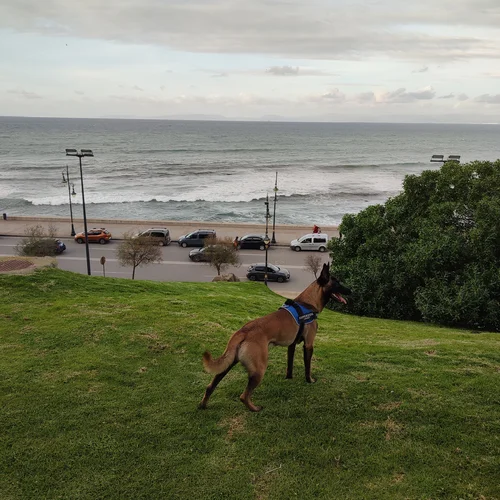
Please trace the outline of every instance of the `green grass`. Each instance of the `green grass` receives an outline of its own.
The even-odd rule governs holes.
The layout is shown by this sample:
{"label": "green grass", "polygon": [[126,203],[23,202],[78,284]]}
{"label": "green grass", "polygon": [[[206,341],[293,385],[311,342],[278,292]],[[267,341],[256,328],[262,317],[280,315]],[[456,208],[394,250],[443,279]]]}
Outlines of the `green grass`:
{"label": "green grass", "polygon": [[98,278],[51,269],[24,276],[0,276],[0,499],[85,498],[287,499],[291,498],[358,499],[500,499],[500,335],[487,333],[480,334],[420,324],[354,317],[326,311],[320,317],[312,368],[317,384],[305,383],[301,355],[297,355],[294,380],[285,380],[286,348],[271,348],[269,368],[261,386],[255,391],[254,402],[265,407],[259,415],[248,412],[238,399],[247,381],[242,366],[235,367],[214,393],[205,412],[196,408],[211,377],[202,371],[201,354],[207,348],[218,357],[232,332],[249,320],[276,309],[284,300],[257,283],[162,283]]}

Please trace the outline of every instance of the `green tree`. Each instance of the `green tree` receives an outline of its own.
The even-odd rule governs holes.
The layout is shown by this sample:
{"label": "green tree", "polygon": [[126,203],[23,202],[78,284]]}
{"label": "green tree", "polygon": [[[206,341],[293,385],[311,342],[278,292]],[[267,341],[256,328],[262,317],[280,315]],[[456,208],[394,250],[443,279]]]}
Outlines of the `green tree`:
{"label": "green tree", "polygon": [[132,266],[132,279],[135,279],[135,272],[137,267],[154,263],[158,263],[162,261],[162,248],[155,239],[147,237],[138,237],[131,234],[133,233],[125,233],[124,238],[118,247],[116,254],[119,261],[122,266]]}
{"label": "green tree", "polygon": [[239,266],[240,262],[239,255],[232,239],[227,237],[225,238],[220,238],[212,237],[207,239],[205,244],[206,248],[205,251],[208,258],[207,263],[216,269],[218,276],[230,266]]}
{"label": "green tree", "polygon": [[402,193],[381,205],[371,206],[356,215],[345,215],[339,228],[342,237],[333,239],[330,244],[333,272],[347,283],[354,291],[347,310],[357,314],[399,319],[421,320],[471,328],[500,330],[500,159],[495,162],[473,162],[462,165],[456,162],[447,162],[438,171],[425,171],[420,176],[412,175],[405,177]]}

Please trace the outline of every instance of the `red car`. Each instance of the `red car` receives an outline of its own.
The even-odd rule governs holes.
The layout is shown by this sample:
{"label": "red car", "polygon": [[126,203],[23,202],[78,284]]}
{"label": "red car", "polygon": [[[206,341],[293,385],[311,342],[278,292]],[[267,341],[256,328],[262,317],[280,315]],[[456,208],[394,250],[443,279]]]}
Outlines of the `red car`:
{"label": "red car", "polygon": [[[112,237],[111,233],[104,228],[92,228],[87,232],[89,242],[97,242],[101,244],[108,243]],[[84,231],[75,235],[75,241],[81,244],[85,242],[85,236]]]}

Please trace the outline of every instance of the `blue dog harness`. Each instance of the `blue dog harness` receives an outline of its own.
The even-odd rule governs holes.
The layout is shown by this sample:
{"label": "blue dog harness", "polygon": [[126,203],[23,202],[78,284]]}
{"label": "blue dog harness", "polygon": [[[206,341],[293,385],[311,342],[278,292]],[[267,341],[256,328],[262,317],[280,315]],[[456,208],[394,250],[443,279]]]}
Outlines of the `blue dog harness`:
{"label": "blue dog harness", "polygon": [[292,315],[295,321],[299,326],[299,329],[295,340],[295,344],[301,341],[302,334],[304,329],[304,325],[312,323],[317,317],[317,313],[301,304],[298,303],[290,299],[285,300],[287,301],[279,308],[285,310]]}

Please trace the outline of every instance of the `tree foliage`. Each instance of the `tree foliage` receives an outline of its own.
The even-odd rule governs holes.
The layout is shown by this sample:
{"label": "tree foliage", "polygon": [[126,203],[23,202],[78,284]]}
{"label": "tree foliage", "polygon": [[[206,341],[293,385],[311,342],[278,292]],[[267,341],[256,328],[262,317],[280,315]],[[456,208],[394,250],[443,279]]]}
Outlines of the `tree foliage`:
{"label": "tree foliage", "polygon": [[225,270],[230,266],[239,266],[240,262],[239,255],[232,239],[227,237],[225,238],[221,238],[211,237],[206,240],[206,247],[205,251],[208,258],[207,263],[216,269],[219,276],[220,276],[221,272]]}
{"label": "tree foliage", "polygon": [[56,228],[50,225],[47,231],[42,225],[37,225],[26,228],[25,235],[17,245],[16,244],[15,250],[18,255],[25,256],[39,257],[46,256],[53,256],[56,252]]}
{"label": "tree foliage", "polygon": [[158,263],[162,261],[162,247],[159,246],[157,241],[152,238],[146,237],[138,237],[134,236],[130,233],[126,233],[123,240],[118,247],[116,254],[117,254],[117,258],[122,266],[132,266],[132,279],[135,279],[135,272],[137,267],[154,263]]}
{"label": "tree foliage", "polygon": [[352,288],[353,294],[347,310],[357,314],[398,319],[420,320],[478,329],[500,330],[500,159],[495,162],[473,162],[461,165],[456,162],[447,162],[438,171],[425,171],[420,176],[410,175],[405,178],[402,193],[381,205],[371,206],[356,215],[345,215],[339,228],[341,237],[333,239],[330,244],[333,272]]}

